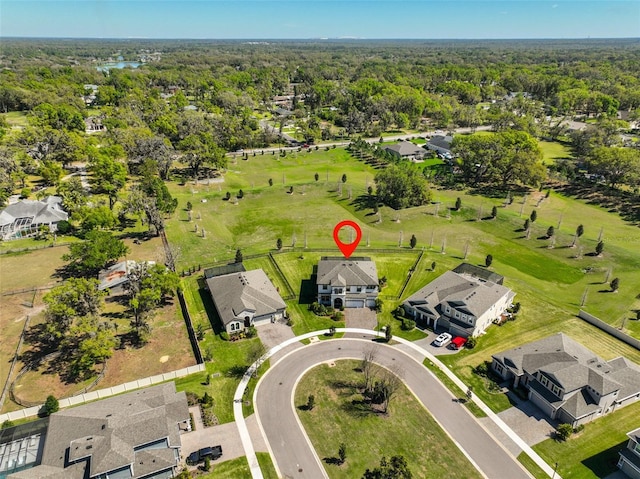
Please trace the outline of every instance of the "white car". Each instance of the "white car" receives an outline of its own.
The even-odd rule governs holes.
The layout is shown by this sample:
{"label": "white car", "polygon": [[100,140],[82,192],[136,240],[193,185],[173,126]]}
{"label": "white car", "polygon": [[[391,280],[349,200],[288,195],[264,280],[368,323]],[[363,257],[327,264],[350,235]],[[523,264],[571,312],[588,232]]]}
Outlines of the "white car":
{"label": "white car", "polygon": [[438,347],[441,347],[446,345],[451,341],[452,337],[452,335],[448,333],[441,333],[433,342],[433,344]]}

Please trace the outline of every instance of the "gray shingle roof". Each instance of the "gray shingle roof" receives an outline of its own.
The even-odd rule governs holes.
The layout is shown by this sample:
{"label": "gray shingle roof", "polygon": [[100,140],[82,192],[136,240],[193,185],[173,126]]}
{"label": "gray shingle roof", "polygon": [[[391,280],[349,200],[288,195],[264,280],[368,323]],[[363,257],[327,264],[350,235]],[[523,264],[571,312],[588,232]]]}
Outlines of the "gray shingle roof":
{"label": "gray shingle roof", "polygon": [[402,157],[419,155],[417,156],[422,156],[425,152],[424,148],[420,147],[409,141],[402,141],[402,142],[384,147],[384,149]]}
{"label": "gray shingle roof", "polygon": [[489,282],[464,274],[459,274],[452,271],[448,271],[443,274],[409,297],[404,303],[414,307],[419,304],[418,309],[423,308],[427,311],[439,313],[438,306],[447,303],[458,310],[471,314],[477,318],[481,316],[502,297],[511,291],[504,286]]}
{"label": "gray shingle roof", "polygon": [[44,224],[55,223],[64,220],[68,220],[68,215],[61,207],[62,198],[55,196],[49,196],[44,201],[26,200],[22,200],[16,203],[10,205],[0,212],[0,227],[12,224],[17,218],[33,218],[32,224]]}
{"label": "gray shingle roof", "polygon": [[[155,471],[165,469],[169,456],[175,457],[173,449],[155,450],[156,462],[151,461],[148,451],[134,451],[135,447],[166,438],[170,448],[180,447],[178,422],[190,420],[185,392],[175,393],[175,383],[170,382],[61,411],[51,415],[43,452],[41,466],[23,471],[16,478],[24,479],[49,478],[81,479],[133,464],[134,479]],[[86,461],[65,468],[67,448],[70,460],[76,460],[91,455],[89,474],[85,473]],[[61,475],[55,474],[55,470],[62,471]],[[170,465],[176,464],[174,459]]]}
{"label": "gray shingle roof", "polygon": [[278,292],[262,269],[248,271],[213,277],[206,280],[210,292],[221,320],[225,326],[236,319],[245,310],[253,311],[255,316],[261,316],[275,313],[287,307]]}
{"label": "gray shingle roof", "polygon": [[640,393],[640,366],[624,358],[620,357],[607,362],[582,345],[562,333],[554,335],[493,355],[495,359],[511,369],[517,376],[526,372],[533,375],[536,371],[541,371],[567,393],[589,386],[601,395],[606,395],[618,390],[618,401],[630,396]]}
{"label": "gray shingle roof", "polygon": [[427,144],[432,146],[437,147],[442,149],[451,150],[452,139],[453,140],[452,136],[435,135],[431,138],[430,138]]}
{"label": "gray shingle roof", "polygon": [[375,263],[369,258],[365,257],[348,259],[341,257],[322,257],[318,264],[317,275],[317,285],[359,286],[378,285],[378,280],[377,269]]}

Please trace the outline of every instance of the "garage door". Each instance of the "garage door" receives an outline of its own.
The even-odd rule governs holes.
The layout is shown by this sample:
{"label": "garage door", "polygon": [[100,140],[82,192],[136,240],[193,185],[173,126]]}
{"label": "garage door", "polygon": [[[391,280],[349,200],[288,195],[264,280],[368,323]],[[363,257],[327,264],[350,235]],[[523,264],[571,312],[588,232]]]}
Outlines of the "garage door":
{"label": "garage door", "polygon": [[364,306],[364,300],[360,300],[348,299],[346,301],[346,307],[349,308],[363,308]]}

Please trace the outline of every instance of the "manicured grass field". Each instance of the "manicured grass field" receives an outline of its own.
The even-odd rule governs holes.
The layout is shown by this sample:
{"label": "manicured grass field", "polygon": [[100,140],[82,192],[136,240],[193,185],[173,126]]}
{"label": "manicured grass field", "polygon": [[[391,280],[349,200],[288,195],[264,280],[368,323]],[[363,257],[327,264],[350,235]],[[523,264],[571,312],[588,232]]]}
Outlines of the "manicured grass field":
{"label": "manicured grass field", "polygon": [[538,144],[543,154],[543,162],[549,165],[553,164],[558,160],[570,158],[573,157],[570,148],[566,145],[562,143],[557,142],[539,141]]}
{"label": "manicured grass field", "polygon": [[[366,406],[358,407],[351,400],[362,398],[355,390],[363,375],[353,370],[358,366],[358,361],[336,361],[335,366],[321,365],[308,372],[298,384],[295,394],[295,405],[305,405],[309,394],[315,394],[315,407],[312,411],[300,410],[298,415],[319,457],[325,464],[325,469],[331,479],[361,477],[367,468],[374,469],[382,456],[401,455],[405,457],[414,477],[427,478],[472,478],[481,476],[465,458],[446,434],[404,386],[391,403],[388,416],[369,411]],[[347,450],[346,462],[340,465],[330,463],[338,456],[338,447],[341,442],[345,443]]]}
{"label": "manicured grass field", "polygon": [[[196,476],[201,479],[251,479],[251,474],[247,460],[245,456],[220,463],[212,462],[212,472]],[[278,479],[274,466],[268,453],[256,453],[257,459],[265,479]]]}
{"label": "manicured grass field", "polygon": [[635,403],[586,425],[584,430],[578,434],[569,438],[566,442],[559,442],[549,439],[533,447],[547,463],[553,465],[558,462],[558,474],[565,478],[588,479],[602,478],[617,470],[618,451],[625,447],[628,440],[626,433],[640,426],[640,403]]}

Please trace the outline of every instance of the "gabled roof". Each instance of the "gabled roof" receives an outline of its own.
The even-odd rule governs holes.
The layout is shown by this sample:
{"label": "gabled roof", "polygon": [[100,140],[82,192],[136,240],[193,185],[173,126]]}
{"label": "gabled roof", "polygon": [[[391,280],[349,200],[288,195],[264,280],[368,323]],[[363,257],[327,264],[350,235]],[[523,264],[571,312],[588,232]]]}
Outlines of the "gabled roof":
{"label": "gabled roof", "polygon": [[10,205],[0,212],[0,227],[12,224],[17,218],[33,218],[32,223],[37,224],[45,224],[54,223],[68,219],[68,214],[61,208],[62,198],[55,196],[49,196],[44,201],[28,200],[22,200],[16,203]]}
{"label": "gabled roof", "polygon": [[608,361],[603,360],[587,348],[562,333],[553,335],[491,356],[513,371],[517,376],[526,372],[533,375],[539,370],[567,393],[586,387],[590,387],[600,395],[606,395],[619,390],[617,401],[640,392],[640,366],[621,357]]}
{"label": "gabled roof", "polygon": [[357,286],[378,285],[378,280],[377,269],[375,263],[370,258],[366,257],[352,258],[348,259],[341,257],[322,257],[318,264],[317,277],[317,285],[323,285],[348,286]]}
{"label": "gabled roof", "polygon": [[436,147],[443,149],[450,150],[453,139],[453,137],[448,135],[447,136],[439,135],[435,135],[430,138],[427,144]]}
{"label": "gabled roof", "polygon": [[240,314],[244,311],[252,311],[256,317],[275,313],[287,307],[278,292],[262,269],[247,271],[208,278],[206,282],[221,320],[225,326],[231,322],[238,319]]}
{"label": "gabled roof", "polygon": [[[133,468],[133,478],[139,478],[175,465],[175,453],[172,449],[180,446],[178,423],[189,420],[188,408],[184,391],[176,394],[175,383],[171,382],[112,397],[55,413],[51,415],[40,466],[17,473],[14,477],[23,479],[50,478],[82,479],[129,466]],[[135,451],[135,448],[165,438],[168,448]],[[73,460],[78,463],[68,465]],[[90,461],[82,460],[89,456]]]}
{"label": "gabled roof", "polygon": [[[118,263],[106,269],[99,272],[98,278],[100,282],[97,290],[102,290],[115,287],[128,282],[128,274],[135,268],[138,263],[133,260],[127,260]],[[151,266],[155,265],[155,261],[146,261],[147,265]]]}
{"label": "gabled roof", "polygon": [[421,308],[430,312],[439,312],[438,306],[448,305],[460,311],[478,318],[488,310],[501,298],[506,294],[512,293],[509,289],[501,285],[486,281],[464,274],[459,274],[452,271],[448,271],[443,274],[409,297],[404,303],[410,306]]}
{"label": "gabled roof", "polygon": [[383,148],[402,157],[418,155],[423,155],[425,152],[424,148],[420,147],[409,141],[402,141],[394,145],[390,145]]}

